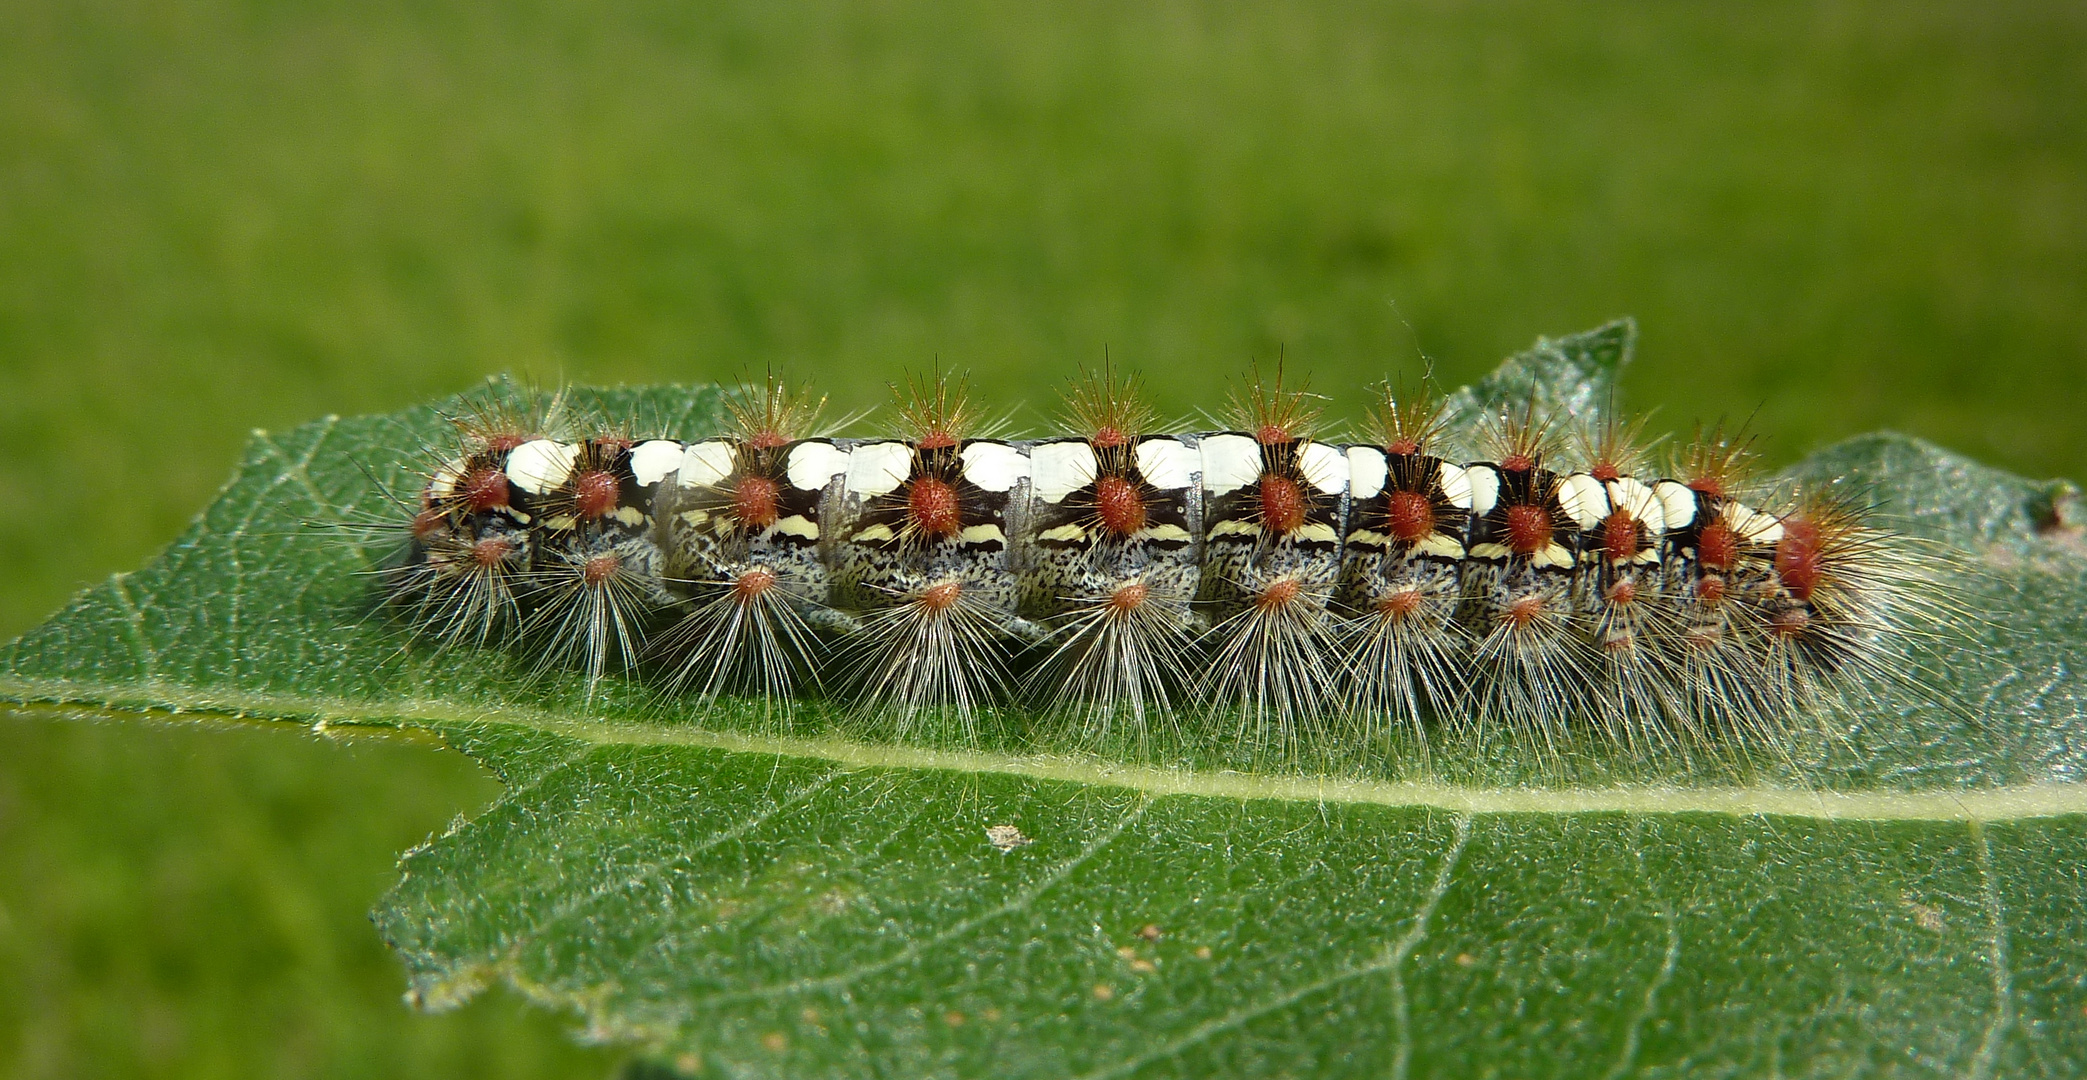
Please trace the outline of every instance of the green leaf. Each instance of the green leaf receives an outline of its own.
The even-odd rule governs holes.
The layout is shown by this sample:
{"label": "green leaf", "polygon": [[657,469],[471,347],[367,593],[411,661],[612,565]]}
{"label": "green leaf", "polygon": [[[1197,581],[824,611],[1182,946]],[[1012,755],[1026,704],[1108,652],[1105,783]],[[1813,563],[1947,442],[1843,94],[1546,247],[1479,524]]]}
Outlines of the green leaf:
{"label": "green leaf", "polygon": [[[1866,489],[1929,543],[1969,615],[1922,646],[1919,681],[1787,756],[1737,767],[1579,744],[1544,762],[1518,743],[1441,740],[1424,768],[1410,745],[1378,747],[1325,773],[1240,770],[1185,740],[1152,763],[1070,753],[1020,726],[979,748],[874,744],[818,715],[784,728],[734,708],[704,713],[620,682],[590,703],[569,679],[536,679],[502,653],[426,654],[374,613],[368,570],[384,553],[364,532],[307,525],[398,517],[383,492],[411,492],[421,448],[444,428],[435,408],[256,435],[237,477],[162,558],[96,588],[0,654],[0,698],[93,711],[163,709],[431,730],[496,770],[510,790],[497,806],[410,853],[375,918],[408,965],[414,1001],[442,1009],[498,981],[581,1018],[586,1038],[629,1041],[669,1068],[738,1075],[1305,1076],[2076,1075],[2087,1061],[2087,891],[2087,674],[2087,555],[2057,514],[2069,489],[1997,473],[1902,436],[1867,436],[1820,453],[1796,471]],[[1533,349],[1460,400],[1462,409],[1530,393],[1584,415],[1606,405],[1633,331],[1622,322]],[[668,388],[581,393],[582,404],[692,433],[715,423],[715,390]]]}

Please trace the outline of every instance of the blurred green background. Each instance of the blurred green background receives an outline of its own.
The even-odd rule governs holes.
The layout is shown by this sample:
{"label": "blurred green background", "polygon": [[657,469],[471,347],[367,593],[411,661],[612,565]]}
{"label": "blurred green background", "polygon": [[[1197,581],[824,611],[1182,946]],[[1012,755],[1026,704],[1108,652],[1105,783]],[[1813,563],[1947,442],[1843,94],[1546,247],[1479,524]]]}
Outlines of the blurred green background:
{"label": "blurred green background", "polygon": [[[1222,403],[1222,376],[1281,351],[1350,420],[1366,383],[1431,362],[1454,385],[1533,339],[1635,313],[1645,333],[1626,391],[1663,429],[1751,414],[1778,462],[1857,431],[1893,426],[2031,475],[2087,473],[2087,6],[2074,2],[1966,4],[851,4],[78,3],[0,0],[0,506],[0,636],[24,630],[81,585],[149,558],[228,476],[246,430],[419,403],[501,370],[593,383],[716,379],[780,360],[851,410],[883,401],[882,381],[935,362],[970,370],[981,398],[1040,418],[1074,364],[1109,355],[1144,372],[1162,408],[1181,417]],[[450,1017],[416,1017],[398,1004],[402,978],[361,915],[391,878],[394,854],[495,795],[493,782],[456,756],[398,743],[342,746],[280,731],[0,718],[0,1073],[19,1076],[600,1076],[617,1055],[568,1045],[565,1021],[496,994]]]}

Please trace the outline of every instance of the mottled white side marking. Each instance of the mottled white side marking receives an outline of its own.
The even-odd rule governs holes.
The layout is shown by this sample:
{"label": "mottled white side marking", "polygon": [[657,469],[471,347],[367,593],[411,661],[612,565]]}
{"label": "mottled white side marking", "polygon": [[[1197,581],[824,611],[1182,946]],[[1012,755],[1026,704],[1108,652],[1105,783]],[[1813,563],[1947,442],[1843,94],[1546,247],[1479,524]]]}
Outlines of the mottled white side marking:
{"label": "mottled white side marking", "polygon": [[845,488],[850,493],[871,497],[887,494],[902,485],[911,474],[913,450],[904,442],[887,441],[858,445],[850,453]]}
{"label": "mottled white side marking", "polygon": [[630,454],[630,465],[637,484],[641,486],[649,486],[657,483],[667,475],[676,471],[683,460],[684,448],[680,443],[668,440],[649,440],[634,447]]}
{"label": "mottled white side marking", "polygon": [[963,477],[983,490],[994,492],[1006,492],[1030,475],[1030,461],[1023,449],[1000,442],[974,441],[966,444],[958,453],[963,465]]}
{"label": "mottled white side marking", "polygon": [[1305,442],[1299,449],[1298,459],[1300,470],[1310,484],[1324,494],[1340,495],[1347,489],[1348,471],[1346,457],[1336,448],[1320,442]]}
{"label": "mottled white side marking", "polygon": [[1663,525],[1665,510],[1651,489],[1634,478],[1624,477],[1607,483],[1607,491],[1612,508],[1621,510],[1633,519],[1656,529]]}
{"label": "mottled white side marking", "polygon": [[1187,488],[1193,483],[1195,474],[1202,464],[1199,452],[1177,439],[1168,437],[1155,437],[1139,441],[1135,453],[1137,468],[1147,484],[1162,491],[1171,491]]}
{"label": "mottled white side marking", "polygon": [[817,540],[820,535],[819,525],[801,515],[790,515],[777,521],[772,530],[775,534],[794,536],[809,540]]}
{"label": "mottled white side marking", "polygon": [[1308,522],[1289,532],[1288,537],[1299,542],[1338,543],[1338,535],[1334,527],[1330,524],[1319,522]]}
{"label": "mottled white side marking", "polygon": [[1656,521],[1652,524],[1662,525],[1665,532],[1686,528],[1694,521],[1697,510],[1696,494],[1684,485],[1673,481],[1662,480],[1654,486],[1654,492],[1663,509],[1663,521]]}
{"label": "mottled white side marking", "polygon": [[1416,550],[1423,555],[1446,559],[1462,559],[1466,552],[1460,541],[1438,532],[1424,537],[1416,546]]}
{"label": "mottled white side marking", "polygon": [[1600,481],[1586,473],[1574,473],[1563,478],[1558,485],[1557,494],[1562,509],[1582,529],[1593,529],[1606,517],[1609,509],[1607,496]]}
{"label": "mottled white side marking", "polygon": [[1005,543],[1005,534],[997,524],[980,524],[966,527],[961,530],[958,537],[960,543],[973,544],[992,542]]}
{"label": "mottled white side marking", "polygon": [[1213,496],[1221,496],[1257,481],[1262,473],[1261,447],[1252,437],[1234,434],[1219,434],[1202,438],[1200,445],[1203,479],[1206,492]]}
{"label": "mottled white side marking", "polygon": [[850,453],[822,440],[801,442],[788,451],[786,471],[788,480],[794,488],[804,491],[823,491],[834,477],[848,471],[850,464]]}
{"label": "mottled white side marking", "polygon": [[1467,469],[1444,461],[1439,468],[1439,481],[1443,495],[1453,506],[1467,511],[1473,509],[1473,490]]}
{"label": "mottled white side marking", "polygon": [[1767,544],[1779,542],[1782,538],[1784,530],[1780,520],[1773,516],[1736,502],[1727,502],[1722,508],[1722,515],[1740,537],[1749,542]]}
{"label": "mottled white side marking", "polygon": [[1372,499],[1381,493],[1388,478],[1388,463],[1384,451],[1374,446],[1352,446],[1347,449],[1351,495],[1358,500]]}
{"label": "mottled white side marking", "polygon": [[568,477],[579,448],[575,445],[540,439],[522,444],[510,453],[506,468],[510,483],[533,495],[544,495],[562,485]]}
{"label": "mottled white side marking", "polygon": [[732,443],[722,440],[707,440],[690,444],[685,448],[678,466],[677,485],[684,488],[716,486],[731,476],[734,466],[734,449]]}
{"label": "mottled white side marking", "polygon": [[1474,515],[1482,517],[1490,513],[1496,504],[1500,482],[1499,474],[1491,466],[1473,465],[1464,470],[1470,498],[1469,508]]}
{"label": "mottled white side marking", "polygon": [[439,468],[430,479],[427,490],[430,497],[437,500],[448,499],[454,495],[456,482],[460,479],[468,464],[463,458],[456,458]]}
{"label": "mottled white side marking", "polygon": [[1077,440],[1037,444],[1031,448],[1032,492],[1036,498],[1046,503],[1057,504],[1073,492],[1094,481],[1098,470],[1098,463],[1094,449],[1085,442]]}

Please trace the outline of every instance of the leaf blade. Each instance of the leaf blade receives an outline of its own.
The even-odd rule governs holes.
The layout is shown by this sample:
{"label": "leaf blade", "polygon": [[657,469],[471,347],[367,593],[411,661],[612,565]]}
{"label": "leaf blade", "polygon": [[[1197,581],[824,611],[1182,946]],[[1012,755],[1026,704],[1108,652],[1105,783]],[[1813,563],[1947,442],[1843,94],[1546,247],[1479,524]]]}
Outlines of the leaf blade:
{"label": "leaf blade", "polygon": [[[1473,764],[1457,783],[1390,775],[1262,775],[1226,771],[1219,757],[1160,767],[1054,756],[1021,742],[970,750],[882,746],[830,731],[768,732],[746,713],[695,714],[624,686],[589,704],[572,687],[531,681],[501,653],[422,656],[371,614],[368,546],[322,540],[304,522],[397,514],[380,489],[411,492],[417,455],[445,426],[436,408],[256,436],[233,483],[161,559],[100,586],[0,653],[0,698],[425,727],[494,768],[510,790],[489,812],[410,853],[376,916],[428,1008],[458,1003],[496,979],[584,1018],[590,1037],[631,1041],[662,1057],[752,1074],[1125,1075],[1204,1073],[1664,1075],[1703,1072],[2060,1074],[2087,1055],[2077,1032],[2087,789],[2086,688],[2068,660],[2087,636],[2087,561],[2072,538],[2037,534],[2036,500],[2054,491],[1892,435],[1851,441],[1799,468],[1870,486],[1919,533],[1958,547],[1966,594],[1990,614],[1936,654],[1941,689],[1973,706],[1864,717],[1842,746],[1745,780],[1666,765],[1567,776]],[[1606,407],[1635,331],[1622,321],[1533,349],[1462,400],[1472,406],[1530,392],[1589,411]],[[585,406],[701,427],[717,417],[715,390],[655,388],[582,395]],[[985,830],[1012,825],[1030,842],[1002,848]]]}

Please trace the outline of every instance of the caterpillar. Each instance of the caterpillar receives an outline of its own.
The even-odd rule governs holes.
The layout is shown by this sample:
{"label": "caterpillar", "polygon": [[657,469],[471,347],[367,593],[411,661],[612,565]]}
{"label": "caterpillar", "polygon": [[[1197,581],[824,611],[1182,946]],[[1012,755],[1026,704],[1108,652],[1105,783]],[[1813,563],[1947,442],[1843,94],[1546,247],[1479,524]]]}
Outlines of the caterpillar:
{"label": "caterpillar", "polygon": [[1224,430],[1166,433],[1134,380],[1107,368],[1071,381],[1059,437],[995,439],[957,381],[938,375],[893,388],[902,430],[895,438],[841,438],[820,422],[825,401],[772,375],[728,398],[726,430],[657,437],[568,415],[562,395],[487,399],[451,418],[456,437],[421,474],[403,557],[380,570],[387,605],[436,646],[516,648],[544,673],[573,672],[592,691],[606,678],[639,675],[673,696],[747,699],[774,713],[816,700],[897,737],[952,721],[962,740],[977,741],[980,718],[1003,706],[1094,740],[1131,739],[1183,725],[1291,755],[1394,730],[1492,726],[1545,740],[1577,728],[1636,747],[1780,736],[1846,695],[1906,674],[1900,650],[1934,575],[1856,492],[1765,483],[1753,476],[1750,438],[1700,430],[1656,472],[1641,420],[1549,414],[1532,400],[1469,417],[1440,395],[1385,389],[1363,437],[1325,439],[1312,394],[1254,374],[1234,397]]}

